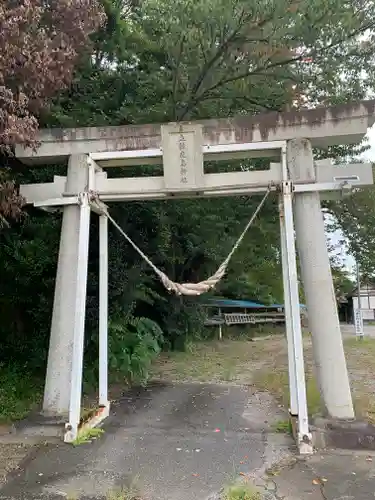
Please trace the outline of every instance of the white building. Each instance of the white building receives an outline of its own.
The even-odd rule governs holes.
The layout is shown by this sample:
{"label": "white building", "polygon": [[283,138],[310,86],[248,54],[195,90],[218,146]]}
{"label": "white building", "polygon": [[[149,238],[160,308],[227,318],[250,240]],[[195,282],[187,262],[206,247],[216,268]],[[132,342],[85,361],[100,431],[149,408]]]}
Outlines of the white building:
{"label": "white building", "polygon": [[[366,321],[375,321],[375,286],[371,284],[362,284],[360,290],[360,309],[362,310],[363,320]],[[357,288],[355,288],[350,295],[351,295],[353,303],[353,310],[356,310],[358,307],[358,297]]]}

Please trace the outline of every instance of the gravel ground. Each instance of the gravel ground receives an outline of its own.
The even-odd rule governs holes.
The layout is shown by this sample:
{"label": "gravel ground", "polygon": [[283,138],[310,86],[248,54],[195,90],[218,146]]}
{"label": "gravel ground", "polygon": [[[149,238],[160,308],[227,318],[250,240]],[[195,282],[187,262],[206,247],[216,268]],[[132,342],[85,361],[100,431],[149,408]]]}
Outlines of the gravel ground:
{"label": "gravel ground", "polygon": [[0,443],[0,486],[5,484],[7,474],[12,471],[18,468],[20,463],[22,462],[31,450],[33,446],[17,443]]}

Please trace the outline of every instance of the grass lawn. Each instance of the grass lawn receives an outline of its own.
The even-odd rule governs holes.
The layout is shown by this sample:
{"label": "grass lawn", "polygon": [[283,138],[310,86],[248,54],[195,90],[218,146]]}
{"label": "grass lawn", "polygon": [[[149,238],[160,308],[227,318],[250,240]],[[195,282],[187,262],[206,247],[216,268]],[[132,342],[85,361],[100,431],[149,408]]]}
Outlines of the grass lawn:
{"label": "grass lawn", "polygon": [[365,418],[370,422],[375,425],[375,380],[373,376],[375,365],[375,338],[366,338],[361,341],[354,338],[346,339],[344,343],[348,366],[357,414]]}
{"label": "grass lawn", "polygon": [[154,362],[152,374],[154,379],[158,378],[176,381],[209,382],[225,382],[248,383],[252,380],[255,369],[262,368],[266,358],[268,345],[258,342],[250,342],[246,340],[225,340],[221,341],[209,341],[192,344],[187,352],[176,352],[164,353]]}

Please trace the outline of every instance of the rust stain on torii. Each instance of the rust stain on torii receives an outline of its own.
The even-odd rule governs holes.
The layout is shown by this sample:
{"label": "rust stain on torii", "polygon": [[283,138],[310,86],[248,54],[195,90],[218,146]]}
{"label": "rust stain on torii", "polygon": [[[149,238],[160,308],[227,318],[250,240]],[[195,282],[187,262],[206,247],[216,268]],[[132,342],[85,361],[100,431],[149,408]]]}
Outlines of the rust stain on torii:
{"label": "rust stain on torii", "polygon": [[[268,112],[255,115],[240,115],[235,117],[203,120],[194,121],[203,125],[204,143],[208,145],[242,143],[272,140],[286,140],[295,137],[299,128],[304,127],[304,132],[300,131],[298,135],[305,133],[307,138],[312,131],[311,137],[324,137],[329,134],[322,134],[317,130],[327,122],[336,129],[341,121],[352,117],[363,121],[360,128],[370,126],[374,123],[375,99],[326,107],[318,107],[314,109],[291,110],[284,112]],[[152,149],[161,147],[161,123],[157,124],[132,125],[101,127],[86,127],[66,129],[41,129],[38,139],[41,146],[35,154],[19,145],[15,154],[20,158],[49,157],[49,150],[56,158],[78,153],[76,144],[80,142],[85,143],[85,152],[124,150]]]}
{"label": "rust stain on torii", "polygon": [[283,127],[300,126],[304,124],[312,127],[320,124],[329,119],[336,123],[345,117],[349,116],[363,105],[366,111],[369,116],[374,115],[375,109],[375,100],[369,100],[337,105],[339,106],[319,107],[312,109],[306,109],[294,110],[283,112],[270,112],[253,115],[239,116],[232,119],[221,119],[208,121],[205,127],[205,133],[211,133],[212,130],[235,130],[236,138],[236,142],[252,142],[254,130],[259,129],[262,140],[267,141],[269,137],[270,131],[274,131],[278,128]]}

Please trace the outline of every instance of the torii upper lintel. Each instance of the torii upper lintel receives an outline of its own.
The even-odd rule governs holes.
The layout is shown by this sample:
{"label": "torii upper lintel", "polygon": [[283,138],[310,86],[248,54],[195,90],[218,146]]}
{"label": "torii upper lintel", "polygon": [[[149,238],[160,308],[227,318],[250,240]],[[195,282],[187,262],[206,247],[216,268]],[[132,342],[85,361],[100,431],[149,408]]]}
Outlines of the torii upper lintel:
{"label": "torii upper lintel", "polygon": [[[362,140],[368,128],[372,126],[375,120],[375,99],[342,105],[278,113],[274,112],[261,113],[257,115],[240,115],[235,117],[204,120],[195,122],[203,125],[203,144],[207,146],[256,142],[281,141],[308,137],[313,147],[325,148],[330,145],[358,143]],[[144,125],[134,125],[61,129],[41,129],[38,138],[41,146],[35,151],[20,145],[16,147],[16,156],[23,162],[28,164],[65,162],[70,155],[114,151],[147,150],[161,148],[161,124],[148,124]]]}

